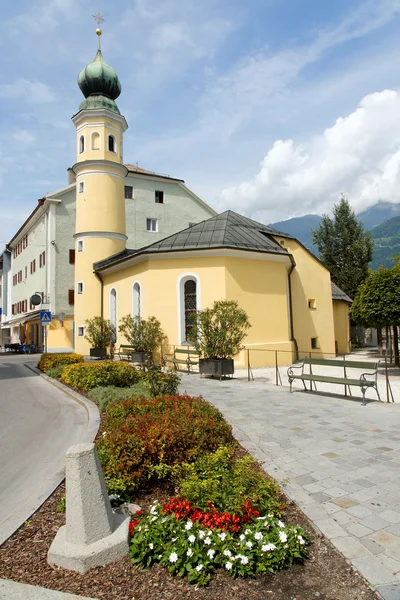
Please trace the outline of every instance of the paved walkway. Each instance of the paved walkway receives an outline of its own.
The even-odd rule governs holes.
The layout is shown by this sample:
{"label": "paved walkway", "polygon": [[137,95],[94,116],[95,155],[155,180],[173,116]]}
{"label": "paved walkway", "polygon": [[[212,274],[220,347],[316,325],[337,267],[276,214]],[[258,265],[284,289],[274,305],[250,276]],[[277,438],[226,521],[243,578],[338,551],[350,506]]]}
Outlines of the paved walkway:
{"label": "paved walkway", "polygon": [[219,408],[233,427],[234,435],[263,466],[265,470],[279,481],[287,493],[312,521],[379,592],[385,600],[400,600],[400,405],[372,402],[363,407],[360,400],[342,399],[297,391],[292,394],[286,389],[259,382],[201,380],[198,375],[182,375],[181,390],[193,395],[201,395]]}

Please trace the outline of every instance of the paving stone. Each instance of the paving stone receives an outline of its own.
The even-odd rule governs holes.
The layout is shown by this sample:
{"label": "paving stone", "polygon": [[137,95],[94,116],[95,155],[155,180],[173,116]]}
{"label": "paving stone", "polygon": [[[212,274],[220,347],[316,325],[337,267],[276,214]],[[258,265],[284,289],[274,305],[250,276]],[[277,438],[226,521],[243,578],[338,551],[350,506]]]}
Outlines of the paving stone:
{"label": "paving stone", "polygon": [[371,515],[361,520],[361,524],[373,530],[374,531],[382,530],[389,526],[389,522],[385,520],[374,514]]}
{"label": "paving stone", "polygon": [[352,482],[354,483],[362,488],[367,488],[372,487],[376,484],[373,482],[369,481],[365,479],[357,479]]}
{"label": "paving stone", "polygon": [[342,508],[349,508],[358,504],[357,502],[345,497],[342,497],[335,499],[333,502]]}
{"label": "paving stone", "polygon": [[388,509],[381,512],[380,512],[379,516],[387,521],[391,524],[395,524],[400,523],[400,512],[390,509]]}
{"label": "paving stone", "polygon": [[348,535],[344,537],[336,537],[331,541],[334,545],[339,551],[343,553],[346,558],[351,559],[358,557],[369,556],[372,554],[366,547],[357,540]]}
{"label": "paving stone", "polygon": [[321,502],[322,503],[330,500],[332,498],[326,494],[322,492],[316,492],[318,493],[311,494],[312,499],[317,502]]}
{"label": "paving stone", "polygon": [[382,546],[381,546],[372,540],[371,540],[367,538],[360,538],[360,543],[361,543],[373,554],[382,554],[383,552]]}
{"label": "paving stone", "polygon": [[380,594],[384,600],[399,600],[400,598],[400,583],[395,583],[397,584],[382,585],[377,587],[377,589]]}
{"label": "paving stone", "polygon": [[392,583],[397,583],[396,578],[391,571],[382,562],[377,555],[371,556],[358,557],[351,560],[352,562],[364,577],[373,585],[380,585]]}
{"label": "paving stone", "polygon": [[310,475],[301,475],[297,477],[296,478],[296,482],[301,485],[307,484],[311,484],[315,482],[316,480]]}
{"label": "paving stone", "polygon": [[[346,496],[347,492],[344,490],[338,487],[333,487],[324,490],[324,493],[334,498],[339,498],[343,496]],[[357,502],[353,502],[354,505]]]}
{"label": "paving stone", "polygon": [[359,519],[363,519],[373,514],[372,510],[362,505],[358,504],[348,508],[347,512],[356,517]]}
{"label": "paving stone", "polygon": [[355,523],[347,526],[346,525],[344,526],[348,533],[356,537],[357,538],[363,538],[369,534],[373,533],[373,531],[369,528],[359,523]]}
{"label": "paving stone", "polygon": [[330,539],[338,537],[344,537],[346,534],[345,530],[337,523],[331,518],[326,519],[318,519],[314,520],[315,525]]}

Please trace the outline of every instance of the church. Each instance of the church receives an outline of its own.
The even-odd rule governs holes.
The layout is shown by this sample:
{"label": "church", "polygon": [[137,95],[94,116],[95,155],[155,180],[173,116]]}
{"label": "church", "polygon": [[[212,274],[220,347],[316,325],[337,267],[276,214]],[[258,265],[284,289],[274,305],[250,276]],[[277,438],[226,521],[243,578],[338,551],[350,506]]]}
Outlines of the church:
{"label": "church", "polygon": [[[138,249],[127,248],[124,182],[128,171],[123,163],[123,136],[128,127],[115,102],[122,90],[116,71],[104,61],[100,45],[101,30],[97,29],[98,49],[95,59],[82,70],[78,78],[78,84],[85,98],[72,120],[76,128],[77,163],[72,167],[76,181],[75,282],[74,327],[75,352],[89,355],[89,345],[85,338],[85,320],[100,315],[111,320],[118,330],[119,319],[127,314],[144,318],[155,316],[161,323],[171,347],[186,343],[186,311],[211,306],[216,299],[236,300],[248,314],[251,326],[244,341],[246,349],[252,350],[252,366],[274,365],[275,351],[280,351],[280,362],[289,363],[300,353],[316,352],[326,356],[349,351],[349,298],[331,282],[330,273],[302,244],[292,237],[229,210],[206,219],[181,231]],[[235,360],[237,366],[244,366],[246,361],[244,351]],[[118,333],[117,346],[125,341]]]}

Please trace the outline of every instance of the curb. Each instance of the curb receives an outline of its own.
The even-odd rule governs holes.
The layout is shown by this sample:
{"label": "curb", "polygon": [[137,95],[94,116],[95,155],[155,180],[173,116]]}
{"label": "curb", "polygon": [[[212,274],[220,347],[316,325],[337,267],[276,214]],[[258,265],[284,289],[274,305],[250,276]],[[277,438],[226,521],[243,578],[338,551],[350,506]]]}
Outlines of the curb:
{"label": "curb", "polygon": [[83,396],[72,390],[60,382],[48,376],[37,368],[25,363],[24,366],[47,381],[49,383],[62,391],[73,399],[84,408],[88,416],[87,435],[88,439],[84,441],[93,442],[96,436],[100,426],[100,414],[96,404],[95,404]]}

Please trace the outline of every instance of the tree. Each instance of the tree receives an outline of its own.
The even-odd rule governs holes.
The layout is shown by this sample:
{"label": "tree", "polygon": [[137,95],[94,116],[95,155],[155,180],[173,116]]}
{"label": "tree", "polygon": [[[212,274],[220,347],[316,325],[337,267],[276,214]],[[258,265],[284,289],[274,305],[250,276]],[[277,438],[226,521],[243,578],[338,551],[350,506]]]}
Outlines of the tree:
{"label": "tree", "polygon": [[352,298],[354,298],[358,288],[368,275],[368,264],[371,260],[373,244],[369,233],[365,232],[362,224],[358,222],[346,198],[342,196],[339,204],[334,206],[333,213],[333,219],[324,214],[321,225],[312,232],[313,242],[317,245],[321,261],[331,273],[333,281]]}
{"label": "tree", "polygon": [[115,342],[115,326],[107,319],[98,316],[85,320],[85,339],[89,341],[95,349],[111,347]]}
{"label": "tree", "polygon": [[147,319],[143,319],[139,317],[133,317],[130,315],[126,315],[120,319],[119,330],[124,336],[135,352],[143,352],[147,354],[153,354],[154,350],[161,344],[165,336],[160,323],[156,317],[152,316]]}
{"label": "tree", "polygon": [[393,326],[394,337],[394,346],[395,364],[399,366],[398,339],[398,332],[397,327],[400,323],[400,264],[397,264],[389,269],[382,267],[377,271],[370,271],[368,276],[364,282],[360,285],[354,300],[351,311],[352,319],[361,325],[379,328]]}

